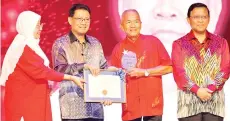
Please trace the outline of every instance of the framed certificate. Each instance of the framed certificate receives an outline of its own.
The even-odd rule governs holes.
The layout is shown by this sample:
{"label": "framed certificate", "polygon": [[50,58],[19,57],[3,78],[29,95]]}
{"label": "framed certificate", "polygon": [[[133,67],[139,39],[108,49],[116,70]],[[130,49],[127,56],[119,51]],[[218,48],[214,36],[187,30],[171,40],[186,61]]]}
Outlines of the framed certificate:
{"label": "framed certificate", "polygon": [[98,76],[93,76],[89,70],[84,70],[84,78],[86,82],[84,85],[84,98],[85,102],[101,102],[105,100],[110,100],[114,103],[122,103],[126,102],[126,93],[125,76],[124,72],[121,70],[114,72],[110,71],[102,70]]}

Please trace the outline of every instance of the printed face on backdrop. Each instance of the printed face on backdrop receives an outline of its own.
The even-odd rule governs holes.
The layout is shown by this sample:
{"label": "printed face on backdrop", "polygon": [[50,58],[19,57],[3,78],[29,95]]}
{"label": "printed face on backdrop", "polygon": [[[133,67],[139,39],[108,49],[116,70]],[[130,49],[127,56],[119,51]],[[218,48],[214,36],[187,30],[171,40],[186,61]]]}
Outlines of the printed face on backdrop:
{"label": "printed face on backdrop", "polygon": [[[113,2],[112,8],[117,11],[112,11],[112,12],[116,18],[115,17],[116,26],[120,26],[119,25],[121,16],[123,12],[124,11],[128,9],[135,9],[139,12],[142,24],[141,33],[144,34],[149,35],[153,35],[159,38],[166,47],[167,51],[171,52],[171,45],[173,41],[183,36],[191,30],[191,28],[189,24],[186,19],[187,17],[187,12],[190,5],[194,3],[200,2],[205,4],[210,8],[210,22],[207,29],[211,32],[215,31],[216,27],[222,7],[222,0],[112,0]],[[117,27],[117,30],[121,28]],[[115,12],[118,11],[118,14]],[[122,37],[122,32],[121,35]]]}

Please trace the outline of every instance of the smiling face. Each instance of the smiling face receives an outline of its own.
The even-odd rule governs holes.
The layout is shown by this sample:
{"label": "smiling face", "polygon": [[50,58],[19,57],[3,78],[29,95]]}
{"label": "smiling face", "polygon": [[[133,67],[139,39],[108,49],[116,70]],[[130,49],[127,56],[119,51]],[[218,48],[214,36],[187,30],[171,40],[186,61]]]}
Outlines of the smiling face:
{"label": "smiling face", "polygon": [[73,32],[80,35],[85,35],[89,29],[90,23],[90,13],[86,10],[82,9],[78,9],[76,10],[75,11],[73,17],[69,17],[68,19],[69,23],[71,26]]}
{"label": "smiling face", "polygon": [[122,18],[121,27],[124,32],[125,32],[128,37],[138,37],[140,35],[141,25],[141,21],[139,15],[136,11],[127,11],[123,13]]}
{"label": "smiling face", "polygon": [[203,7],[196,7],[198,8],[194,8],[190,13],[190,17],[187,18],[187,20],[191,27],[194,32],[199,33],[204,33],[206,30],[210,20],[207,8]]}
{"label": "smiling face", "polygon": [[34,33],[34,37],[35,39],[39,39],[40,37],[41,32],[43,27],[43,24],[40,23],[40,20],[39,20],[35,28]]}

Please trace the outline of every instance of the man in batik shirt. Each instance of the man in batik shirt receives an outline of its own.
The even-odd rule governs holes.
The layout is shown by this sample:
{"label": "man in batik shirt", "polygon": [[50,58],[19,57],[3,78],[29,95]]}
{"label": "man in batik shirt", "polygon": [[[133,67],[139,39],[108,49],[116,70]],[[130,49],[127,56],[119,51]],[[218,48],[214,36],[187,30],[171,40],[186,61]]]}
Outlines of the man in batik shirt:
{"label": "man in batik shirt", "polygon": [[[53,46],[52,55],[53,59],[54,69],[60,72],[78,76],[83,78],[83,69],[89,69],[93,75],[98,75],[99,71],[107,66],[107,62],[104,56],[102,47],[99,41],[95,38],[86,34],[89,28],[90,22],[90,10],[87,5],[79,4],[74,4],[70,10],[69,9],[69,14],[68,21],[71,26],[71,31],[67,34],[61,37],[56,40]],[[85,103],[83,97],[84,91],[72,83],[73,82],[64,81],[60,83],[60,92],[59,90],[60,96],[59,95],[60,102],[61,114],[63,121],[103,121],[103,108],[102,104],[98,103]],[[109,105],[112,103],[108,101],[105,101],[104,104]]]}
{"label": "man in batik shirt", "polygon": [[173,68],[173,72],[175,80],[178,86],[178,115],[179,121],[223,121],[224,114],[225,109],[224,102],[224,93],[222,89],[225,82],[229,76],[229,50],[227,41],[223,38],[217,35],[210,33],[206,30],[210,19],[209,10],[205,4],[200,3],[196,3],[191,5],[188,11],[187,18],[188,22],[192,29],[188,34],[177,40],[173,44],[172,56]]}
{"label": "man in batik shirt", "polygon": [[122,105],[122,119],[126,121],[128,120],[137,121],[141,121],[143,116],[143,121],[161,121],[163,112],[163,104],[162,81],[161,76],[172,71],[170,58],[168,54],[160,40],[153,36],[141,35],[140,32],[141,26],[141,22],[139,14],[136,10],[126,10],[122,15],[122,21],[121,26],[126,34],[126,38],[116,45],[113,51],[111,59],[111,65],[116,67],[125,69],[127,71],[126,82],[127,82],[126,86],[126,90],[127,102]]}

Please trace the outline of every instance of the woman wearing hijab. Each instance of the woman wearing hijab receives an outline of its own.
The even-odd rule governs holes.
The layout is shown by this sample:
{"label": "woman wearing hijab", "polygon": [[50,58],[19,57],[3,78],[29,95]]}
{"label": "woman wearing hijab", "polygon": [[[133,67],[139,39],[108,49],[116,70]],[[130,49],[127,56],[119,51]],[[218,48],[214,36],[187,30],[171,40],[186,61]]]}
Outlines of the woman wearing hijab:
{"label": "woman wearing hijab", "polygon": [[49,68],[49,61],[39,45],[40,31],[41,33],[42,26],[40,23],[41,16],[33,12],[29,11],[23,11],[19,16],[17,20],[16,27],[18,33],[14,39],[8,50],[4,59],[2,69],[2,73],[0,79],[0,84],[5,86],[5,102],[4,100],[5,108],[5,115],[6,121],[19,121],[23,117],[24,121],[52,121],[50,101],[50,91],[48,87],[48,80],[57,81],[68,80],[72,80],[76,84],[82,88],[83,88],[83,80],[77,77],[64,74],[57,72]]}

